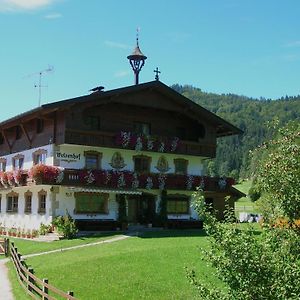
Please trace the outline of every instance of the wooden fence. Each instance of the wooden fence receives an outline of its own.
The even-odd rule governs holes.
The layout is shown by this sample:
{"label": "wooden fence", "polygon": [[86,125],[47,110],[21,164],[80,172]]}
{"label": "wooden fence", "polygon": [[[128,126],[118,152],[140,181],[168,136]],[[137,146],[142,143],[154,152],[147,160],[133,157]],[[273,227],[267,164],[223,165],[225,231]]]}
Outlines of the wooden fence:
{"label": "wooden fence", "polygon": [[[12,261],[16,271],[18,279],[21,285],[32,298],[38,300],[42,299],[43,300],[54,300],[61,299],[78,300],[74,295],[72,291],[69,291],[66,293],[60,290],[49,284],[48,279],[40,279],[34,275],[34,270],[26,266],[25,262],[22,258],[21,254],[19,254],[17,249],[12,241],[10,248],[10,253]],[[51,295],[48,293],[51,292]],[[59,298],[55,297],[59,296]]]}
{"label": "wooden fence", "polygon": [[0,255],[3,255],[8,256],[9,252],[9,240],[7,238],[1,239],[0,237]]}

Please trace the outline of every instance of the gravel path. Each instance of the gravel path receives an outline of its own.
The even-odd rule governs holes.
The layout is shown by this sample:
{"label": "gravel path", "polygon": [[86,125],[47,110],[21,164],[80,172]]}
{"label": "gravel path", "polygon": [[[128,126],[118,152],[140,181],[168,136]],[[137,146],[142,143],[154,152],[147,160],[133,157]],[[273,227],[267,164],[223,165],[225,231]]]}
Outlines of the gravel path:
{"label": "gravel path", "polygon": [[27,258],[44,255],[60,252],[62,252],[76,249],[88,247],[97,245],[102,244],[110,243],[126,239],[132,236],[135,236],[135,234],[129,234],[127,235],[123,235],[109,239],[96,242],[87,244],[80,245],[64,248],[54,250],[43,252],[26,255],[22,255],[22,258]]}
{"label": "gravel path", "polygon": [[14,300],[14,298],[13,296],[10,282],[8,278],[8,270],[6,264],[9,260],[10,259],[1,259],[0,262],[0,300]]}

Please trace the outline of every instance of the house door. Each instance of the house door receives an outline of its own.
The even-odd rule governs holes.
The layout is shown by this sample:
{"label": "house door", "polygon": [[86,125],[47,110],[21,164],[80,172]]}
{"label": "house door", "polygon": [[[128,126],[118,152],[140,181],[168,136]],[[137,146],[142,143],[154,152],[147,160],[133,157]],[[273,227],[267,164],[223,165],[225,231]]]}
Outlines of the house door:
{"label": "house door", "polygon": [[133,223],[147,224],[153,222],[155,214],[155,198],[153,195],[147,194],[143,194],[141,195],[136,195],[128,197],[128,222]]}

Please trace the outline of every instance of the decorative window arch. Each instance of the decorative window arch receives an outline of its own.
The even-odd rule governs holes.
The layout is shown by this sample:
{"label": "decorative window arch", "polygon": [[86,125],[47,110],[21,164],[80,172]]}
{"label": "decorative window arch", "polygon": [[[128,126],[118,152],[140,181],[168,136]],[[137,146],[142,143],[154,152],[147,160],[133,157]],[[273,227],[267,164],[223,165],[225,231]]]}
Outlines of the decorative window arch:
{"label": "decorative window arch", "polygon": [[46,164],[47,152],[47,150],[43,149],[39,149],[35,151],[32,154],[33,161],[33,165],[42,164]]}
{"label": "decorative window arch", "polygon": [[188,165],[188,160],[187,160],[183,158],[177,158],[175,159],[174,160],[175,170],[175,174],[184,175],[188,174],[187,173]]}
{"label": "decorative window arch", "polygon": [[0,158],[0,171],[1,171],[5,172],[6,170],[6,165],[7,161],[6,158]]}
{"label": "decorative window arch", "polygon": [[43,189],[38,192],[38,213],[41,214],[45,214],[46,212],[46,208],[47,192]]}
{"label": "decorative window arch", "polygon": [[152,158],[150,156],[142,155],[135,155],[134,157],[133,155],[134,167],[134,171],[137,173],[150,173],[150,170]]}
{"label": "decorative window arch", "polygon": [[13,192],[8,193],[6,197],[7,199],[6,211],[9,212],[13,213],[17,213],[18,211],[18,198],[19,194],[15,192],[11,191]]}
{"label": "decorative window arch", "polygon": [[84,152],[85,160],[85,168],[88,169],[101,169],[101,167],[102,153],[93,150],[89,150]]}
{"label": "decorative window arch", "polygon": [[19,154],[15,155],[12,159],[12,164],[13,170],[21,170],[23,169],[24,159],[24,155],[22,154]]}
{"label": "decorative window arch", "polygon": [[24,193],[25,204],[24,207],[24,213],[32,213],[32,192],[28,190]]}

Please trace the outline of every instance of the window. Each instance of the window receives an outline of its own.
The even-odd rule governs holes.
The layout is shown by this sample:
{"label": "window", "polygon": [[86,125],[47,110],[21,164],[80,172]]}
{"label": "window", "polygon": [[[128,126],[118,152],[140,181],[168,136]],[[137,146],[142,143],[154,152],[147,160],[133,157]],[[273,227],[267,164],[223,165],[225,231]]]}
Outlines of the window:
{"label": "window", "polygon": [[4,138],[2,133],[0,133],[0,145],[4,144]]}
{"label": "window", "polygon": [[18,194],[14,193],[10,193],[12,194],[8,194],[7,199],[7,212],[18,212]]}
{"label": "window", "polygon": [[135,156],[133,157],[134,161],[134,171],[138,173],[149,173],[150,171],[151,157],[141,155],[139,156]]}
{"label": "window", "polygon": [[86,151],[85,153],[84,151],[85,159],[85,168],[88,169],[101,169],[101,163],[102,153],[95,151]]}
{"label": "window", "polygon": [[23,169],[24,157],[24,155],[16,155],[16,156],[12,158],[13,170],[19,170]]}
{"label": "window", "polygon": [[176,130],[176,135],[179,139],[184,140],[186,139],[186,129],[182,127],[177,127]]}
{"label": "window", "polygon": [[44,129],[44,120],[40,119],[37,119],[36,124],[36,132],[38,133],[42,133]]}
{"label": "window", "polygon": [[134,122],[133,127],[134,133],[138,134],[149,135],[151,134],[151,131],[150,124],[148,123]]}
{"label": "window", "polygon": [[43,214],[47,213],[46,212],[46,199],[47,193],[43,190],[41,190],[38,194],[38,213]]}
{"label": "window", "polygon": [[92,214],[90,213],[96,214],[94,213],[103,214],[108,214],[108,204],[109,194],[105,193],[87,193],[81,192],[83,193],[75,193],[75,213],[78,214]]}
{"label": "window", "polygon": [[47,151],[43,149],[40,149],[36,151],[33,154],[33,163],[34,165],[39,164],[46,164],[47,152]]}
{"label": "window", "polygon": [[20,126],[17,126],[16,129],[15,134],[16,134],[15,138],[16,136],[16,140],[20,139],[22,135],[22,132]]}
{"label": "window", "polygon": [[199,124],[198,135],[200,139],[203,139],[204,138],[206,134],[206,130],[204,125],[203,124]]}
{"label": "window", "polygon": [[6,170],[6,159],[4,158],[0,158],[0,171],[1,171],[5,172]]}
{"label": "window", "polygon": [[32,193],[28,191],[24,194],[25,202],[24,212],[27,213],[31,213],[32,211]]}
{"label": "window", "polygon": [[175,170],[175,174],[184,175],[186,175],[187,174],[188,160],[180,158],[176,158],[178,159],[174,159]]}
{"label": "window", "polygon": [[85,124],[88,128],[90,130],[96,130],[94,131],[100,130],[100,118],[99,116],[95,116],[89,115],[91,116],[86,116],[85,119]]}
{"label": "window", "polygon": [[189,198],[185,196],[180,195],[176,196],[168,196],[167,203],[167,213],[170,214],[189,214]]}

